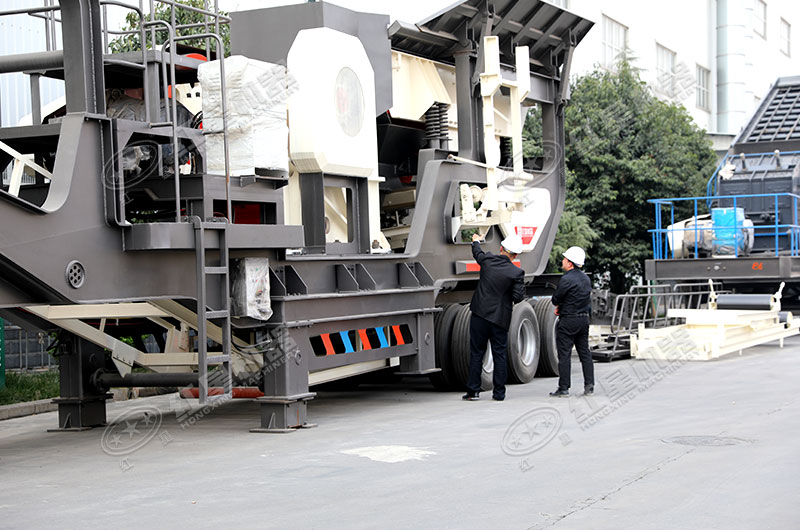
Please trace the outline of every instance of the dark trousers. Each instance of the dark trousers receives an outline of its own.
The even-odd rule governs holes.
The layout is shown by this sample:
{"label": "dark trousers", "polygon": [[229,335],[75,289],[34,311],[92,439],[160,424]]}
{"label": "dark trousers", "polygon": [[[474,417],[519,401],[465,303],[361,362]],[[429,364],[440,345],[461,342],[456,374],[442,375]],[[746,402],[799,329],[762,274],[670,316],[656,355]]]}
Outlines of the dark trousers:
{"label": "dark trousers", "polygon": [[557,346],[559,366],[559,389],[570,389],[571,373],[571,355],[573,343],[577,351],[582,366],[584,385],[594,385],[594,375],[592,359],[588,345],[589,317],[560,317],[557,326]]}
{"label": "dark trousers", "polygon": [[508,330],[473,314],[470,320],[470,357],[469,376],[467,386],[470,392],[478,394],[481,390],[481,381],[482,363],[487,347],[487,343],[491,342],[494,367],[493,376],[493,397],[500,399],[505,398],[507,371],[506,363]]}

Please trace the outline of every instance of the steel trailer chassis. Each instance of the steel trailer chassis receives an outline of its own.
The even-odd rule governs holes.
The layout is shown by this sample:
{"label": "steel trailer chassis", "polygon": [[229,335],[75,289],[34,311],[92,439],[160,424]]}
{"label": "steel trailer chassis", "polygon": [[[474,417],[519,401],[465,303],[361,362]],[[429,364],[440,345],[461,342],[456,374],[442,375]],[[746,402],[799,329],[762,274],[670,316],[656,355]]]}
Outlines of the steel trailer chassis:
{"label": "steel trailer chassis", "polygon": [[[414,28],[394,25],[387,36],[364,36],[433,59],[454,61],[459,95],[459,156],[437,145],[418,150],[414,214],[403,253],[371,254],[366,187],[362,179],[317,173],[301,175],[303,226],[283,224],[286,175],[214,176],[206,173],[201,132],[178,123],[174,98],[166,98],[166,85],[195,79],[198,61],[177,55],[177,30],[164,23],[147,23],[148,32],[164,25],[171,34],[171,49],[110,56],[103,54],[100,1],[62,1],[63,51],[0,58],[0,72],[37,70],[66,81],[66,114],[32,126],[0,128],[0,142],[20,153],[33,153],[40,163],[55,152],[47,166],[51,176],[13,194],[11,187],[0,190],[0,220],[5,228],[0,244],[0,315],[23,326],[60,333],[54,348],[60,360],[59,428],[67,431],[105,424],[106,384],[144,381],[199,385],[201,404],[232,398],[234,354],[260,360],[253,383],[262,388],[260,432],[281,432],[305,426],[311,384],[362,371],[397,365],[399,374],[424,375],[438,372],[434,352],[434,318],[443,303],[468,302],[478,275],[463,264],[472,262],[470,244],[457,242],[449,219],[459,214],[459,184],[487,184],[484,165],[462,161],[482,159],[478,73],[484,35],[531,43],[532,87],[529,100],[542,106],[544,145],[564,146],[563,119],[571,54],[592,23],[539,0],[495,2],[498,12],[484,10],[477,0],[466,1]],[[230,260],[248,257],[268,258],[273,316],[266,322],[232,316],[228,291]],[[538,277],[544,270],[563,206],[565,184],[563,149],[547,150],[540,169],[528,172],[551,193],[552,220],[534,251],[520,256],[530,296],[547,289]],[[173,171],[125,182],[122,149],[142,140],[173,148]],[[338,186],[351,190],[352,238],[349,243],[325,243],[324,187]],[[133,79],[142,84],[149,122],[109,117],[106,106],[107,87],[124,86]],[[159,355],[122,342],[125,323],[138,333],[157,328],[166,336]],[[174,206],[173,221],[133,219],[131,209],[136,205]],[[231,204],[245,202],[258,205],[266,218],[263,224],[237,224]],[[294,7],[298,10],[322,10],[338,24],[352,12],[324,4]],[[197,350],[169,346],[180,336],[197,339]],[[193,173],[181,176],[178,157],[191,157]],[[140,374],[130,372],[134,365],[148,366],[159,374]],[[490,230],[486,245],[496,247],[501,236]],[[242,47],[263,35],[241,36]],[[4,166],[15,158],[2,153],[0,159]],[[216,385],[224,390],[215,397],[209,389]],[[221,351],[208,352],[208,343],[216,344]],[[224,203],[224,218],[214,215]]]}

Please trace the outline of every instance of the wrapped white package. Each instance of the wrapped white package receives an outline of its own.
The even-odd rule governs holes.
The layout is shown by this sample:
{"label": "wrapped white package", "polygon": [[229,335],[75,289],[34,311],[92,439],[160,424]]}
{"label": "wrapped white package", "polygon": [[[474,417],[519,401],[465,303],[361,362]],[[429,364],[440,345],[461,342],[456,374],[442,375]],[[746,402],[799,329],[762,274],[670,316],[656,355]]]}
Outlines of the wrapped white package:
{"label": "wrapped white package", "polygon": [[234,260],[232,270],[232,285],[231,296],[233,315],[240,317],[248,317],[260,320],[268,320],[273,314],[270,301],[269,259],[265,258],[242,258]]}
{"label": "wrapped white package", "polygon": [[[240,130],[229,132],[228,137],[229,144],[230,170],[230,176],[253,175],[256,168],[287,170],[287,148],[288,129],[284,123],[281,127],[261,128],[246,127]],[[205,136],[207,159],[207,170],[209,174],[224,175],[224,153],[223,136],[219,134]],[[282,145],[283,150],[275,149],[278,145]]]}
{"label": "wrapped white package", "polygon": [[[256,168],[284,171],[288,171],[288,129],[286,120],[288,89],[286,67],[250,59],[243,56],[233,56],[225,59],[226,100],[230,171],[230,175],[253,175]],[[222,101],[219,64],[216,60],[201,65],[198,70],[203,96],[203,125],[206,141],[206,163],[208,174],[224,174],[224,161]]]}

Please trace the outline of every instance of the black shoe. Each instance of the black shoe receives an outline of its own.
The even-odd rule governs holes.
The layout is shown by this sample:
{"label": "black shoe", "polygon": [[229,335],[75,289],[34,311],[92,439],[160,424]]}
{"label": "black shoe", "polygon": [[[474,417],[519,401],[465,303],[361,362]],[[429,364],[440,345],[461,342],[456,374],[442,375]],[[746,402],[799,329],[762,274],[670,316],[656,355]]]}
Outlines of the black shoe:
{"label": "black shoe", "polygon": [[497,401],[504,401],[505,397],[500,397],[494,396],[493,395],[492,400]]}
{"label": "black shoe", "polygon": [[559,388],[555,391],[548,394],[552,397],[569,397],[569,393],[568,389],[565,389]]}
{"label": "black shoe", "polygon": [[475,401],[479,400],[479,393],[467,392],[466,394],[462,396],[462,400],[471,401]]}
{"label": "black shoe", "polygon": [[584,390],[584,395],[587,396],[593,396],[594,394],[594,386],[592,385],[585,385]]}

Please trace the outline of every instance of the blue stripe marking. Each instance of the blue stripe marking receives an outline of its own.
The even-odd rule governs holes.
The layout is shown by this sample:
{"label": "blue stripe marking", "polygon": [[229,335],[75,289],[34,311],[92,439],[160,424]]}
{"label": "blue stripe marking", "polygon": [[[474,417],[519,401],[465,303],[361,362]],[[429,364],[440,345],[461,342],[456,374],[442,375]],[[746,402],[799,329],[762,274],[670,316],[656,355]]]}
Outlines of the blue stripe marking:
{"label": "blue stripe marking", "polygon": [[351,353],[355,351],[353,347],[349,337],[348,332],[344,331],[339,331],[340,337],[341,337],[345,347],[345,352],[343,353]]}
{"label": "blue stripe marking", "polygon": [[384,348],[389,346],[389,344],[385,336],[385,334],[383,328],[374,328],[378,336],[380,343],[380,348]]}

